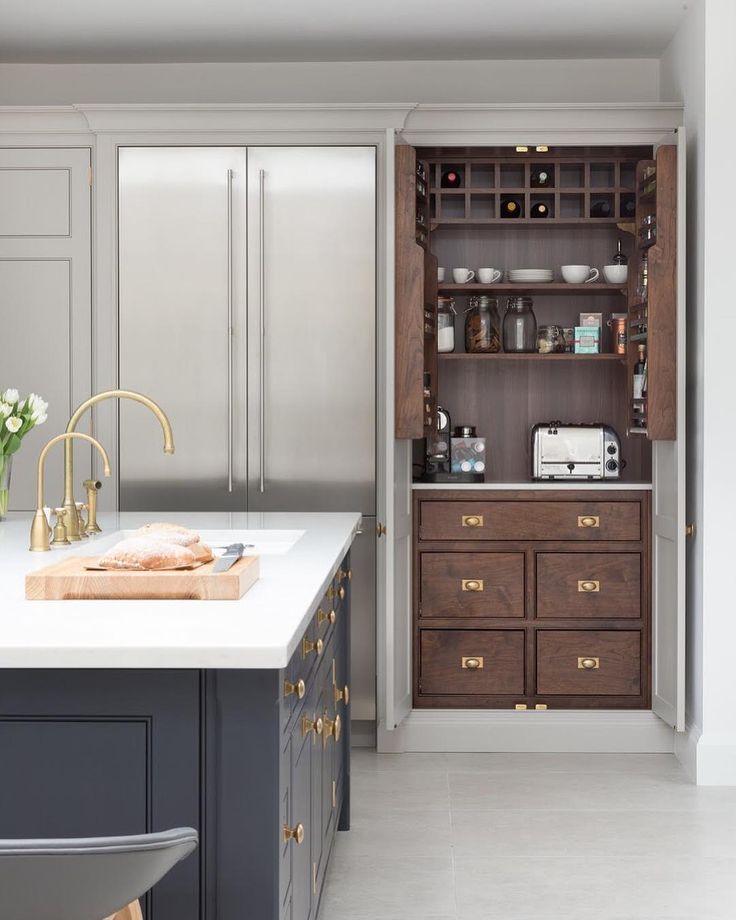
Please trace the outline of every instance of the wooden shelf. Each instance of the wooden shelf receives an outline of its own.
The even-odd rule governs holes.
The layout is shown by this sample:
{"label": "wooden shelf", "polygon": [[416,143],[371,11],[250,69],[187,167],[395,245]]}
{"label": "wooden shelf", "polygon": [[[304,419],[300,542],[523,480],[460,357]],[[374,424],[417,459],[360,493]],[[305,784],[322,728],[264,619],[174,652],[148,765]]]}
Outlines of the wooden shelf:
{"label": "wooden shelf", "polygon": [[598,194],[624,194],[635,195],[635,189],[624,187],[537,187],[527,186],[525,187],[485,187],[431,188],[429,194],[479,194],[520,195],[528,192],[532,195],[547,195],[556,193],[569,195],[576,194],[584,195],[588,191],[593,198]]}
{"label": "wooden shelf", "polygon": [[554,227],[599,227],[612,228],[621,222],[622,218],[618,217],[600,218],[588,218],[584,217],[572,218],[558,218],[554,217],[546,218],[434,218],[430,218],[430,231],[439,226],[503,225],[508,228],[515,226],[526,226],[533,225],[539,227],[549,226]]}
{"label": "wooden shelf", "polygon": [[559,353],[544,354],[534,353],[475,353],[454,352],[450,353],[438,353],[439,360],[500,360],[525,361],[593,361],[626,363],[626,355],[610,353],[589,354]]}
{"label": "wooden shelf", "polygon": [[593,282],[586,284],[569,284],[565,282],[556,282],[537,284],[532,284],[501,282],[493,284],[470,283],[460,284],[441,282],[438,287],[439,293],[480,293],[509,292],[547,294],[589,294],[598,293],[605,294],[618,293],[626,296],[627,287],[622,285]]}

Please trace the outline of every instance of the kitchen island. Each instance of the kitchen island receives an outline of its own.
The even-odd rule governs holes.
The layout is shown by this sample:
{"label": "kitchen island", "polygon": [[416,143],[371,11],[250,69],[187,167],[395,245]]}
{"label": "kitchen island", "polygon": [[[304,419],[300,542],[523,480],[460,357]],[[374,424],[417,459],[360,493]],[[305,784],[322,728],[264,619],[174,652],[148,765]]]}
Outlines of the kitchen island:
{"label": "kitchen island", "polygon": [[[122,835],[186,824],[200,830],[200,854],[178,865],[144,901],[146,920],[227,920],[251,916],[264,920],[312,920],[317,914],[321,889],[335,831],[349,826],[349,672],[350,546],[360,521],[358,514],[219,513],[215,514],[101,514],[102,535],[74,546],[37,554],[28,552],[29,515],[15,514],[0,526],[0,569],[4,585],[0,627],[0,837]],[[25,601],[24,574],[70,555],[96,553],[145,522],[161,518],[197,529],[205,539],[253,543],[260,558],[260,579],[240,601]]]}

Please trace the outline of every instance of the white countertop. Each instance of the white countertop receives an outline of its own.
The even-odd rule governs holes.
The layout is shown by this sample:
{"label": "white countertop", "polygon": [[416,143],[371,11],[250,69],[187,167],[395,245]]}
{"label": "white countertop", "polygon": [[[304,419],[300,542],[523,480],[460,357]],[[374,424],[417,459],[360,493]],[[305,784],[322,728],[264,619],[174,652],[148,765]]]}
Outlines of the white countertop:
{"label": "white countertop", "polygon": [[[0,668],[280,668],[285,666],[351,543],[362,519],[359,513],[147,513],[99,514],[103,533],[95,538],[44,553],[28,552],[31,513],[13,513],[0,527]],[[91,554],[112,542],[113,531],[133,529],[154,519],[181,523],[199,531],[234,530],[255,531],[252,540],[260,557],[260,580],[238,601],[156,601],[134,600],[100,601],[29,601],[25,599],[25,574],[71,555]]]}
{"label": "white countertop", "polygon": [[573,481],[506,482],[459,483],[429,483],[417,482],[413,483],[413,490],[476,490],[499,491],[580,491],[584,490],[599,491],[652,491],[652,484],[644,482],[600,481]]}

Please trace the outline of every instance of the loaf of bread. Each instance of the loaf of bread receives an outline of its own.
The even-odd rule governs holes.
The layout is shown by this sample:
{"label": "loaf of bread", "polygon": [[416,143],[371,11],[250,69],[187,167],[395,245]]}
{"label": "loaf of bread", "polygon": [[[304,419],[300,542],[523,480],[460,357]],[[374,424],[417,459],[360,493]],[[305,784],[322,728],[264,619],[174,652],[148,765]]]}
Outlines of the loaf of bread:
{"label": "loaf of bread", "polygon": [[214,559],[214,555],[210,546],[200,541],[187,547],[194,555],[196,562],[201,564],[210,562]]}
{"label": "loaf of bread", "polygon": [[125,539],[110,549],[99,559],[98,566],[107,569],[122,569],[143,571],[182,568],[195,564],[197,558],[191,548],[148,537],[137,536]]}
{"label": "loaf of bread", "polygon": [[198,533],[188,528],[178,525],[164,522],[145,524],[135,532],[135,537],[149,537],[184,546],[190,546],[199,542],[200,538]]}

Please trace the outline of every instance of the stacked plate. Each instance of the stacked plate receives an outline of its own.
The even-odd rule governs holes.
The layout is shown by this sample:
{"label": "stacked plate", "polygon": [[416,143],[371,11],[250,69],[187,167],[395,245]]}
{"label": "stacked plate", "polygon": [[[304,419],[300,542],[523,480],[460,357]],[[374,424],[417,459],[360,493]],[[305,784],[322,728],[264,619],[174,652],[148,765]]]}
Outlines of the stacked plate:
{"label": "stacked plate", "polygon": [[552,270],[546,269],[515,269],[508,272],[508,280],[512,283],[539,284],[552,282],[554,278],[554,274]]}

